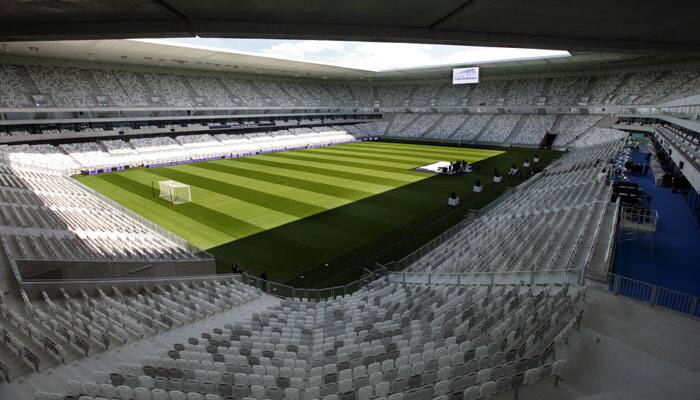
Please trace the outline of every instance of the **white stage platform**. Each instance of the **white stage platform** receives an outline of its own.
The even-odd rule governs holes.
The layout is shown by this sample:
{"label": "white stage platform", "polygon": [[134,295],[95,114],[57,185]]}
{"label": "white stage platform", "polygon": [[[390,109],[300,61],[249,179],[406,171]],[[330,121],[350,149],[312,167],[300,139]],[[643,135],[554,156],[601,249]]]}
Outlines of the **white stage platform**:
{"label": "white stage platform", "polygon": [[416,170],[426,172],[434,173],[438,173],[438,169],[441,168],[445,168],[449,167],[451,163],[447,161],[439,161],[432,164],[430,164],[422,166],[416,168]]}

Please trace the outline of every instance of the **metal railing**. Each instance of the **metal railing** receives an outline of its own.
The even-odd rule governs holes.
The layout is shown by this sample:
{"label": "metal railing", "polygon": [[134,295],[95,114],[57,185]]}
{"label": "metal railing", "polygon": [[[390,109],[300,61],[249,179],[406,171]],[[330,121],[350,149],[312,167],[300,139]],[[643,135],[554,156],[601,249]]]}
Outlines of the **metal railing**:
{"label": "metal railing", "polygon": [[653,307],[660,307],[672,310],[698,318],[700,317],[700,305],[698,304],[700,297],[674,290],[650,283],[610,273],[608,281],[608,290],[615,295],[620,295],[647,303]]}
{"label": "metal railing", "polygon": [[620,213],[620,226],[624,229],[645,232],[655,232],[657,228],[659,218],[658,211],[650,209],[627,206],[622,206]]}
{"label": "metal railing", "polygon": [[523,271],[489,272],[451,273],[394,272],[387,272],[386,278],[388,282],[419,284],[469,285],[526,285],[549,284],[579,284],[580,272],[577,270],[543,270],[541,271]]}
{"label": "metal railing", "polygon": [[371,283],[384,277],[387,272],[387,268],[378,263],[372,271],[365,269],[366,274],[359,279],[344,285],[325,288],[299,288],[264,279],[250,275],[244,272],[241,276],[242,282],[259,289],[271,295],[282,298],[312,301],[322,301],[336,298],[352,294],[366,287]]}

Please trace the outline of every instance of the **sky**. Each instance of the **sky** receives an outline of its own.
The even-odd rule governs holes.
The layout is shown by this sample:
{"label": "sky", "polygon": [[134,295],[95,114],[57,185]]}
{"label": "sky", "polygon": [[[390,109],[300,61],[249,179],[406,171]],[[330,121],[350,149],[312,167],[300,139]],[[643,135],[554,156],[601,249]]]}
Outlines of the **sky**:
{"label": "sky", "polygon": [[500,61],[520,59],[569,56],[569,52],[556,50],[523,49],[464,46],[393,43],[303,40],[233,39],[197,38],[149,39],[145,41],[159,43],[176,44],[212,48],[289,60],[313,62],[372,71],[378,71],[458,64],[471,65],[491,61]]}

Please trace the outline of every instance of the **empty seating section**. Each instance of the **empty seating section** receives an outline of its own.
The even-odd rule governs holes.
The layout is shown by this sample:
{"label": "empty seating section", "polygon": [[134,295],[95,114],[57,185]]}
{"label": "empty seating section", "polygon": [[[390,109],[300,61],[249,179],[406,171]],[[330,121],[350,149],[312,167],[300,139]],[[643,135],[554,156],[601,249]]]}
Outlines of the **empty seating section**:
{"label": "empty seating section", "polygon": [[246,78],[217,73],[199,74],[189,72],[155,73],[118,69],[33,65],[0,64],[0,106],[17,107],[34,107],[31,95],[46,95],[49,105],[61,107],[97,107],[96,96],[105,96],[108,106],[127,107],[189,107],[196,106],[219,107],[294,107],[305,106],[368,107],[376,104],[385,107],[414,107],[478,105],[534,105],[544,98],[546,105],[577,105],[580,99],[587,99],[588,104],[648,104],[700,93],[700,78],[697,67],[681,67],[671,70],[660,69],[593,75],[544,77],[540,78],[484,80],[476,85],[454,85],[441,83],[399,84],[342,83],[308,80],[272,80],[264,78]]}
{"label": "empty seating section", "polygon": [[92,381],[69,380],[70,395],[111,398],[221,399],[225,397],[267,399],[359,399],[390,398],[429,399],[453,394],[461,398],[472,392],[493,394],[518,388],[559,374],[564,360],[552,361],[551,345],[569,334],[571,318],[579,307],[579,291],[565,286],[521,287],[504,286],[491,288],[482,287],[429,286],[376,283],[363,290],[341,298],[315,303],[288,300],[239,322],[218,327],[182,343],[176,343],[156,356],[145,356],[137,363],[121,363],[119,369],[109,374],[98,373]]}
{"label": "empty seating section", "polygon": [[476,139],[480,142],[493,143],[502,143],[511,133],[522,116],[519,114],[505,114],[501,115],[499,114],[494,116],[488,124],[483,130],[481,135]]}
{"label": "empty seating section", "polygon": [[453,135],[457,129],[459,127],[463,124],[467,116],[458,114],[447,114],[433,129],[430,133],[431,137],[447,139]]}
{"label": "empty seating section", "polygon": [[605,142],[613,140],[614,141],[618,141],[628,135],[624,132],[606,128],[595,127],[570,145],[577,148],[593,146]]}
{"label": "empty seating section", "polygon": [[554,131],[557,135],[554,144],[556,146],[563,146],[576,139],[590,128],[601,119],[601,116],[595,115],[562,115],[557,127],[555,127]]}
{"label": "empty seating section", "polygon": [[667,125],[657,124],[654,127],[658,135],[661,135],[662,142],[670,143],[681,151],[689,161],[694,162],[696,165],[700,165],[700,137],[695,132],[689,131],[683,129],[669,124]]}
{"label": "empty seating section", "polygon": [[53,105],[59,107],[91,107],[97,104],[95,96],[97,90],[89,84],[92,80],[88,70],[69,67],[27,65],[25,68],[39,92],[33,94],[45,94],[49,96],[53,102]]}
{"label": "empty seating section", "polygon": [[434,137],[436,133],[432,132],[428,132],[429,127],[430,128],[440,119],[441,115],[439,114],[432,113],[428,114],[422,114],[417,117],[409,126],[405,128],[400,131],[400,135],[406,137],[420,137],[427,133],[429,137]]}
{"label": "empty seating section", "polygon": [[589,104],[612,104],[615,94],[615,90],[621,83],[626,76],[623,74],[611,74],[609,75],[603,75],[594,77],[594,82],[589,94]]}
{"label": "empty seating section", "polygon": [[[536,180],[523,188],[519,188],[486,213],[471,220],[454,236],[409,266],[409,271],[450,273],[546,271],[579,270],[587,263],[591,243],[599,229],[609,196],[610,188],[597,178],[600,169],[596,160],[612,158],[620,146],[613,136],[602,143],[567,155],[540,174]],[[532,240],[536,240],[542,245],[532,246]]]}
{"label": "empty seating section", "polygon": [[[0,331],[4,343],[14,354],[11,361],[20,361],[32,371],[42,372],[59,364],[65,364],[151,336],[169,331],[244,305],[259,298],[259,291],[234,279],[223,278],[190,283],[160,284],[142,287],[135,286],[123,292],[115,287],[105,290],[98,288],[79,288],[71,294],[61,288],[59,294],[51,296],[43,290],[38,299],[32,300],[22,290],[20,303],[14,308],[0,296]],[[7,373],[14,379],[29,372],[15,366]],[[16,310],[21,306],[22,312]]]}
{"label": "empty seating section", "polygon": [[563,78],[564,77],[552,80],[548,91],[546,95],[546,104],[551,105],[576,105],[579,98],[583,95],[590,78],[588,77],[575,77]]}
{"label": "empty seating section", "polygon": [[468,94],[473,87],[472,85],[457,85],[447,84],[442,86],[438,95],[437,104],[439,106],[452,106],[461,105],[463,101],[468,95]]}
{"label": "empty seating section", "polygon": [[4,204],[0,213],[0,232],[3,243],[14,258],[31,259],[98,260],[195,260],[199,258],[180,246],[154,232],[128,215],[102,200],[66,176],[20,170],[11,170],[4,166],[0,179],[4,184],[0,189],[0,200]]}
{"label": "empty seating section", "polygon": [[640,98],[636,99],[636,103],[645,104],[653,104],[675,99],[677,97],[682,97],[689,88],[697,87],[697,79],[700,75],[700,70],[688,70],[683,69],[679,70],[673,70],[663,71],[660,75],[659,79],[652,85],[645,85],[645,90]]}
{"label": "empty seating section", "polygon": [[410,95],[414,88],[412,85],[401,84],[397,85],[384,85],[376,86],[375,89],[377,96],[376,100],[379,100],[382,106],[399,106],[408,105],[410,102]]}
{"label": "empty seating section", "polygon": [[166,73],[141,73],[146,85],[154,95],[154,97],[160,97],[163,104],[172,107],[188,107],[194,105],[193,100],[193,95],[190,90],[186,87],[185,83],[182,79],[182,76]]}
{"label": "empty seating section", "polygon": [[124,166],[132,167],[173,162],[186,162],[211,158],[249,155],[260,152],[329,145],[350,142],[357,139],[343,128],[319,127],[314,129],[306,128],[296,128],[266,133],[261,136],[222,134],[214,136],[206,134],[177,136],[176,138],[162,137],[137,138],[129,141],[113,140],[100,142],[68,144],[58,146],[46,145],[21,145],[0,147],[0,152],[7,154],[8,159],[14,163],[42,170],[49,170],[72,174],[78,173],[82,170],[94,170]]}
{"label": "empty seating section", "polygon": [[529,105],[534,103],[536,97],[541,95],[541,92],[545,82],[545,79],[531,79],[527,80],[512,81],[506,95],[506,104],[511,105]]}
{"label": "empty seating section", "polygon": [[546,133],[550,131],[555,121],[556,115],[532,115],[528,115],[521,129],[513,139],[511,143],[516,144],[539,145]]}
{"label": "empty seating section", "polygon": [[452,137],[453,139],[463,141],[471,141],[481,133],[484,128],[494,116],[493,114],[473,114],[468,116],[466,122],[460,126]]}
{"label": "empty seating section", "polygon": [[23,67],[7,64],[0,64],[0,106],[9,107],[27,107],[33,105],[26,93],[26,89],[22,80],[22,73],[19,69]]}
{"label": "empty seating section", "polygon": [[474,105],[495,105],[498,103],[498,99],[504,98],[504,93],[507,81],[484,81],[476,86],[470,94],[469,97],[469,104]]}
{"label": "empty seating section", "polygon": [[150,95],[146,90],[145,86],[140,80],[136,73],[124,71],[119,72],[115,71],[97,69],[92,71],[93,78],[101,92],[112,100],[114,106],[129,107],[145,107],[150,105],[149,99]]}
{"label": "empty seating section", "polygon": [[293,107],[301,105],[300,101],[291,97],[291,95],[282,89],[280,83],[274,81],[256,80],[253,84],[258,87],[264,97],[268,99],[268,102],[272,102],[283,107]]}
{"label": "empty seating section", "polygon": [[398,136],[400,137],[405,135],[405,129],[415,121],[421,115],[417,114],[395,114],[393,121],[391,121],[387,129],[386,134],[388,136]]}
{"label": "empty seating section", "polygon": [[233,107],[243,105],[242,101],[237,97],[232,95],[225,85],[217,77],[195,76],[187,76],[187,82],[193,89],[197,96],[202,97],[207,100],[205,105],[212,107]]}
{"label": "empty seating section", "polygon": [[274,104],[270,102],[266,102],[260,90],[255,87],[251,81],[243,79],[227,78],[220,78],[226,87],[230,91],[232,95],[237,97],[243,101],[247,107],[262,107]]}
{"label": "empty seating section", "polygon": [[411,105],[418,106],[428,106],[437,104],[437,94],[441,87],[438,85],[429,85],[418,85],[412,95],[411,100]]}
{"label": "empty seating section", "polygon": [[639,98],[646,89],[647,85],[653,84],[660,75],[660,72],[656,71],[647,71],[647,75],[640,73],[630,75],[624,83],[616,89],[617,96],[616,101],[617,104],[623,104],[623,105],[636,103],[637,98]]}

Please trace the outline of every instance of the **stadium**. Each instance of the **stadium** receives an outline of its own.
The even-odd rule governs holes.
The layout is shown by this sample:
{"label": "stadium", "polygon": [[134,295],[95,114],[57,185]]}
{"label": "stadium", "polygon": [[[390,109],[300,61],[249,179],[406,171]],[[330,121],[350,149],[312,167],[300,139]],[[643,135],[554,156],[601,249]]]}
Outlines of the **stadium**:
{"label": "stadium", "polygon": [[248,2],[166,0],[69,2],[6,0],[0,8],[0,400],[270,400],[700,399],[700,34],[697,4],[642,1],[618,4],[597,0],[576,4],[536,1],[338,2],[265,0]]}

